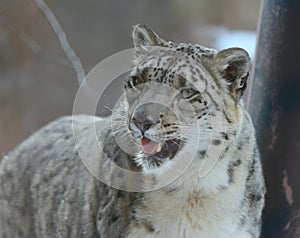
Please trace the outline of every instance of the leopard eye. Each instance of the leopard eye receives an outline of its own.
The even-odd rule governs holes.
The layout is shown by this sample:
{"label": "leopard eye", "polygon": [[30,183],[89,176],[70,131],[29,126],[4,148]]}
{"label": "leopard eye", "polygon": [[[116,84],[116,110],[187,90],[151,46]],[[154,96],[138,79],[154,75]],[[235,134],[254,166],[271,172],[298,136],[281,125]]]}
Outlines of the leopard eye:
{"label": "leopard eye", "polygon": [[125,88],[134,89],[134,90],[138,89],[135,87],[138,86],[138,85],[143,83],[142,79],[138,76],[132,76],[126,81]]}
{"label": "leopard eye", "polygon": [[191,88],[185,88],[187,89],[183,89],[182,88],[181,93],[183,96],[184,97],[187,99],[191,98],[192,97],[197,94],[198,96],[199,92],[198,91]]}
{"label": "leopard eye", "polygon": [[132,76],[132,78],[131,78],[133,86],[136,86],[142,83],[143,82],[141,78],[137,76]]}

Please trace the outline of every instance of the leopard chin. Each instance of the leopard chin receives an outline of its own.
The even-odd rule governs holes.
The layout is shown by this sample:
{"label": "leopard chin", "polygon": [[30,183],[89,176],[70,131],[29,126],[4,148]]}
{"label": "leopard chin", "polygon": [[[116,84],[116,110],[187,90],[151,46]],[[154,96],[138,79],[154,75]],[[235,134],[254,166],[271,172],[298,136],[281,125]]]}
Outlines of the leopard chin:
{"label": "leopard chin", "polygon": [[152,170],[157,169],[161,167],[167,162],[172,160],[176,155],[183,147],[184,146],[184,142],[180,139],[172,139],[161,142],[157,142],[150,139],[146,137],[141,137],[140,140],[141,149],[142,149],[139,155],[136,160],[137,163],[145,170]]}

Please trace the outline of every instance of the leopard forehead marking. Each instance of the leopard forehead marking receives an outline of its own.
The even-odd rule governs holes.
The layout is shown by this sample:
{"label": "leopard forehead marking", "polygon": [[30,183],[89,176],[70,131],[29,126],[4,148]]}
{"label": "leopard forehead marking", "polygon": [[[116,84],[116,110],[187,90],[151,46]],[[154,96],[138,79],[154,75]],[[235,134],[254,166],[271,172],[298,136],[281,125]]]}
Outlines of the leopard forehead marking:
{"label": "leopard forehead marking", "polygon": [[[217,86],[212,76],[204,66],[201,61],[201,55],[210,52],[216,52],[213,50],[210,51],[203,47],[203,49],[199,46],[192,46],[188,44],[183,44],[182,43],[171,48],[159,47],[152,47],[147,50],[149,55],[146,57],[136,65],[130,74],[129,80],[134,77],[139,79],[139,83],[156,82],[166,84],[177,89],[186,87],[195,88],[202,92],[206,91],[211,88],[216,88]],[[197,58],[190,54],[190,52],[195,52]],[[138,55],[141,50],[137,50]],[[125,86],[128,86],[128,81]]]}

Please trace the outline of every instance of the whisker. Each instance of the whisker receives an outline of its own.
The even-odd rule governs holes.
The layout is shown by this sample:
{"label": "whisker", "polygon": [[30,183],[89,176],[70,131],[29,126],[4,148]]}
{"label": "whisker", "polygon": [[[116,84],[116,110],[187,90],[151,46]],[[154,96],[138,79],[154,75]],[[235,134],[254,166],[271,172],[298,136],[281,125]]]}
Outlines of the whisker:
{"label": "whisker", "polygon": [[182,145],[175,141],[175,139],[171,140],[170,142],[176,145],[180,148],[182,148]]}
{"label": "whisker", "polygon": [[[120,112],[115,109],[110,108],[109,106],[106,106],[104,107],[113,113],[117,114],[118,115],[121,117],[125,117],[125,113],[127,113],[123,110],[120,110]],[[121,113],[124,112],[123,114]]]}
{"label": "whisker", "polygon": [[125,112],[127,110],[126,106],[125,106],[123,101],[120,101],[119,104],[122,110],[123,109]]}
{"label": "whisker", "polygon": [[127,132],[127,129],[121,128],[120,129],[116,129],[112,131],[115,133]]}
{"label": "whisker", "polygon": [[127,136],[127,138],[130,138],[130,134],[128,133],[125,133],[119,137],[121,138]]}
{"label": "whisker", "polygon": [[120,125],[127,126],[127,124],[125,120],[112,120],[112,124]]}
{"label": "whisker", "polygon": [[226,130],[216,130],[208,128],[198,128],[200,129],[192,128],[181,128],[181,131],[185,131],[189,132],[187,131],[195,132],[199,131],[200,132],[218,132],[223,133],[221,132],[226,132]]}

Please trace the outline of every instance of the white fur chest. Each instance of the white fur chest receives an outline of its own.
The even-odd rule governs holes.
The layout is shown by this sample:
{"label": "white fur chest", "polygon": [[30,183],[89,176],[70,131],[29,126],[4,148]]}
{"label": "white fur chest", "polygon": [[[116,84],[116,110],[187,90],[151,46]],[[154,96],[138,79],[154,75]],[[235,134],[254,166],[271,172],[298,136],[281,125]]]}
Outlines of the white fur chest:
{"label": "white fur chest", "polygon": [[140,237],[151,238],[164,238],[168,237],[181,238],[233,238],[245,238],[250,237],[238,228],[238,211],[235,204],[231,202],[235,200],[232,193],[221,192],[214,197],[201,196],[200,193],[187,195],[184,190],[177,192],[173,192],[161,191],[154,194],[149,194],[146,198],[147,207],[136,209],[136,217],[139,223],[131,225],[129,233],[127,237],[134,238]]}

